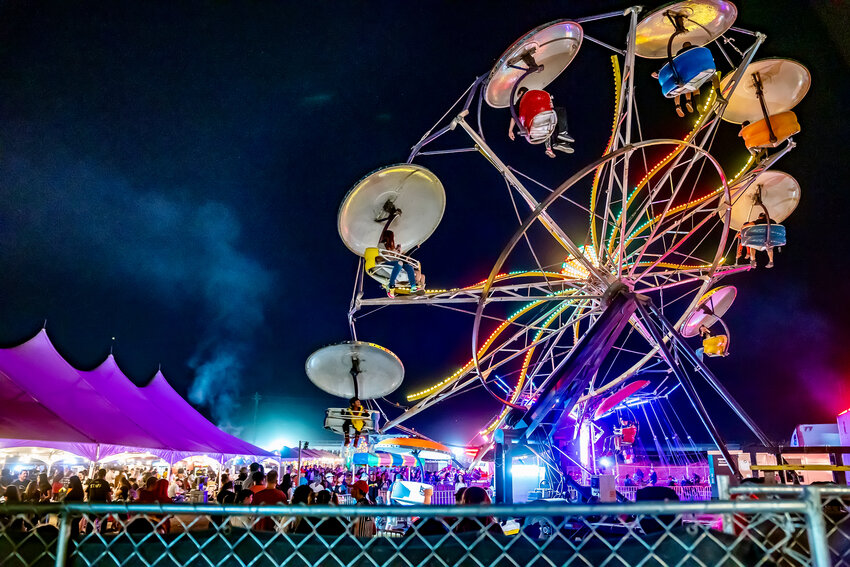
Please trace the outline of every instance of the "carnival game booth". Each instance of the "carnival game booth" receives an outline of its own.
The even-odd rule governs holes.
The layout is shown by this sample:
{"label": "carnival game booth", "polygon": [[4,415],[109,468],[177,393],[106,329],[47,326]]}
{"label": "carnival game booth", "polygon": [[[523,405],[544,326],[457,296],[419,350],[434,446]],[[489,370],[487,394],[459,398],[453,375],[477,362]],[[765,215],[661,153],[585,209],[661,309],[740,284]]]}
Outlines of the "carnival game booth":
{"label": "carnival game booth", "polygon": [[299,462],[303,465],[321,465],[325,466],[330,465],[337,465],[342,463],[343,459],[340,455],[326,450],[311,448],[303,448],[299,451],[298,447],[283,447],[280,451],[279,461],[287,463]]}
{"label": "carnival game booth", "polygon": [[33,338],[18,346],[0,350],[0,446],[8,458],[14,458],[17,449],[22,455],[34,455],[32,449],[62,451],[44,461],[46,465],[58,464],[57,456],[72,455],[77,465],[77,457],[94,465],[120,455],[153,455],[171,464],[191,456],[205,455],[222,464],[237,456],[274,457],[271,453],[222,431],[200,414],[169,385],[160,370],[146,386],[137,386],[122,372],[111,354],[96,369],[85,371],[76,369],[60,355],[43,329]]}

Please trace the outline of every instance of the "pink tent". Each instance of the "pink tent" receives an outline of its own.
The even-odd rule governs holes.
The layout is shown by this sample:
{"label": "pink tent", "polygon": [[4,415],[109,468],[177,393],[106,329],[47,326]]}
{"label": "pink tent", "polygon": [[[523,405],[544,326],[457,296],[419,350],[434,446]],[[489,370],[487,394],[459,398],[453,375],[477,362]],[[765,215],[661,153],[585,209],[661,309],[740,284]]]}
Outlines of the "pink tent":
{"label": "pink tent", "polygon": [[207,420],[173,390],[160,371],[146,387],[137,387],[121,372],[111,354],[100,366],[90,371],[80,371],[71,366],[54,348],[43,329],[33,338],[18,346],[0,351],[0,448],[32,446],[65,450],[95,461],[120,452],[148,452],[173,461],[193,455],[209,455],[223,460],[235,456],[268,457],[272,454],[222,431]]}

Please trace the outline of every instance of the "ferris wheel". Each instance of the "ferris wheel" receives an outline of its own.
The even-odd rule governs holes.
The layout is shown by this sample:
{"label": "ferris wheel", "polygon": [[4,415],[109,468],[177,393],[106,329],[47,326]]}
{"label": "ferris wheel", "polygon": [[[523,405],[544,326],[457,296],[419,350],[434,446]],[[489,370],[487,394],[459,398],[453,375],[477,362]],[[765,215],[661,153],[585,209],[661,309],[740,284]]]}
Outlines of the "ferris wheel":
{"label": "ferris wheel", "polygon": [[[786,244],[784,222],[800,199],[800,187],[790,175],[770,169],[796,145],[791,137],[801,130],[792,110],[807,93],[812,78],[804,65],[788,59],[755,59],[765,35],[734,27],[738,9],[727,0],[686,0],[642,14],[640,8],[542,24],[516,40],[415,145],[406,163],[380,168],[356,183],[339,206],[338,229],[344,244],[360,258],[349,315],[352,339],[357,340],[357,318],[380,308],[423,304],[465,311],[473,317],[470,359],[453,373],[406,395],[406,407],[392,415],[375,406],[387,419],[379,431],[387,431],[447,399],[478,387],[500,402],[502,409],[481,427],[477,443],[507,451],[518,438],[539,443],[539,456],[556,468],[554,440],[565,429],[576,439],[615,409],[666,397],[681,388],[720,451],[728,456],[724,442],[693,383],[695,376],[705,380],[765,445],[771,443],[708,368],[703,357],[729,355],[732,334],[721,318],[735,298],[735,288],[717,282],[755,268],[757,250],[767,250],[772,267],[774,249]],[[438,172],[414,163],[419,156],[474,152],[483,156],[503,179],[518,226],[484,281],[442,290],[426,287],[415,252],[439,228],[451,187],[444,187]],[[578,167],[555,188],[497,154],[486,139],[500,133],[483,132],[481,113],[497,111],[526,142],[541,146],[547,154],[566,161],[575,141],[567,129],[566,114],[582,112],[577,96],[568,108],[556,107],[550,94],[570,90],[570,65],[586,48],[611,51],[613,96],[610,136],[598,159]],[[670,112],[694,122],[686,137],[644,139],[634,75],[654,72],[660,89],[641,94],[641,105],[671,105]],[[727,170],[711,150],[719,129],[743,123],[741,153],[746,164]],[[585,28],[626,17],[630,28],[621,48],[587,35]],[[435,140],[460,138],[473,146],[429,151]],[[686,339],[699,336],[703,343],[696,351]]]}

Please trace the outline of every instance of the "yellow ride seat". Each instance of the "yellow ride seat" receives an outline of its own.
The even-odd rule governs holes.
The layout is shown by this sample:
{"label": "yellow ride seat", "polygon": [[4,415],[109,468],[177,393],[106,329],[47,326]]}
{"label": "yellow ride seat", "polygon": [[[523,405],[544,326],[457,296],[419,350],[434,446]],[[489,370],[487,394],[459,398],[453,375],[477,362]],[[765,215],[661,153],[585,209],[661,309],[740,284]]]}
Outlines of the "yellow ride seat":
{"label": "yellow ride seat", "polygon": [[728,347],[728,337],[725,335],[717,335],[704,339],[703,346],[704,353],[709,356],[726,356]]}
{"label": "yellow ride seat", "polygon": [[748,125],[742,128],[739,134],[744,140],[745,144],[748,149],[755,149],[767,147],[775,147],[790,137],[800,132],[801,128],[796,116],[791,110],[770,116],[770,124],[776,138],[775,142],[770,142],[770,133],[768,129],[767,121],[763,119]]}
{"label": "yellow ride seat", "polygon": [[380,250],[376,247],[365,248],[364,257],[364,269],[367,273],[376,267],[377,259],[380,255]]}

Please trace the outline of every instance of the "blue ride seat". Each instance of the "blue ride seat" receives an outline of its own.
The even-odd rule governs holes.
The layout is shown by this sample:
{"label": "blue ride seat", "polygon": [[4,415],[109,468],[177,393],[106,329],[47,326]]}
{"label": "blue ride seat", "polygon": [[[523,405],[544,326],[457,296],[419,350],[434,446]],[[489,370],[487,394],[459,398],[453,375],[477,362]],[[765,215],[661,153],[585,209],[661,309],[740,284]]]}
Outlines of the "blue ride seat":
{"label": "blue ride seat", "polygon": [[665,64],[658,73],[658,79],[665,97],[672,98],[690,92],[694,92],[714,74],[716,70],[714,59],[709,49],[704,47],[694,47],[674,57],[672,61]]}
{"label": "blue ride seat", "polygon": [[786,231],[784,226],[779,224],[770,224],[770,241],[767,243],[767,233],[768,225],[763,224],[743,227],[740,232],[741,240],[743,246],[760,250],[765,250],[772,247],[780,247],[786,245]]}

